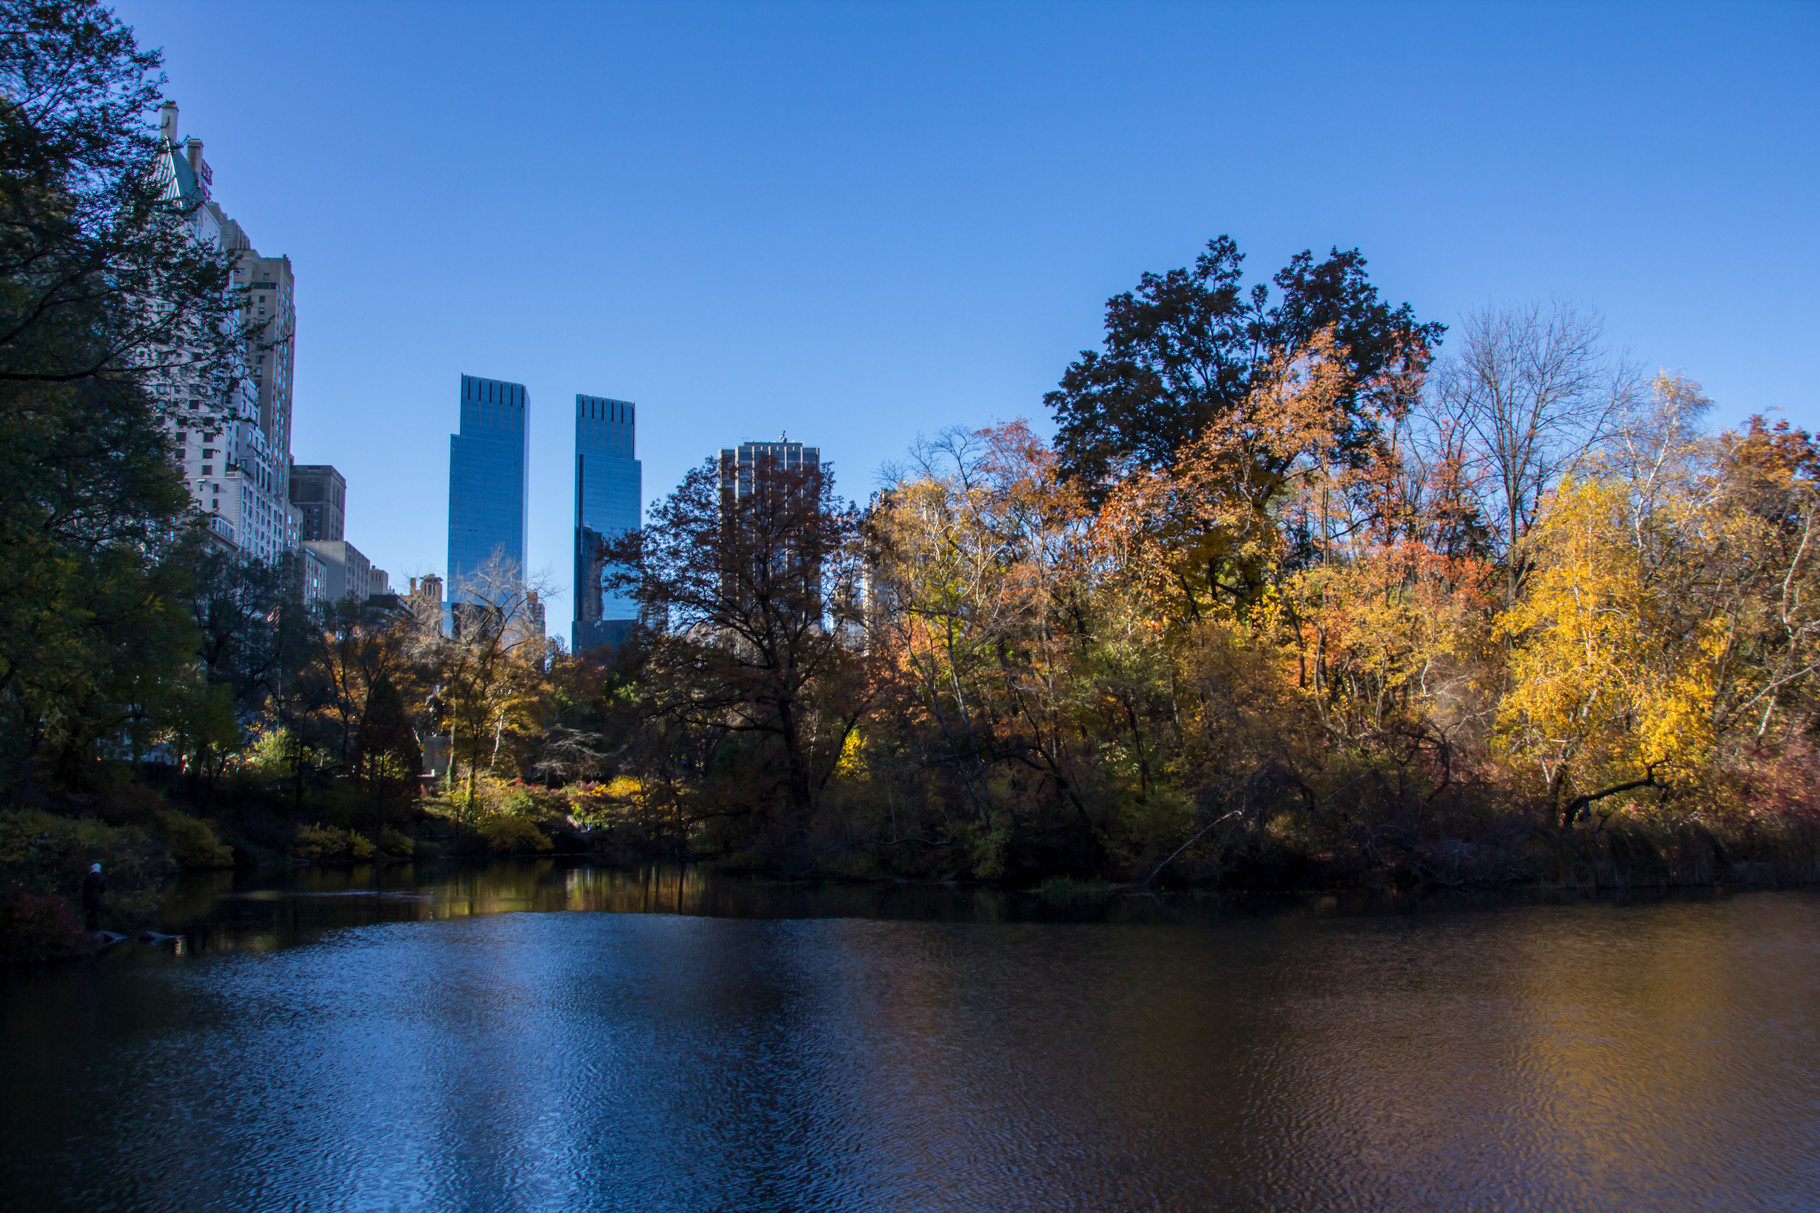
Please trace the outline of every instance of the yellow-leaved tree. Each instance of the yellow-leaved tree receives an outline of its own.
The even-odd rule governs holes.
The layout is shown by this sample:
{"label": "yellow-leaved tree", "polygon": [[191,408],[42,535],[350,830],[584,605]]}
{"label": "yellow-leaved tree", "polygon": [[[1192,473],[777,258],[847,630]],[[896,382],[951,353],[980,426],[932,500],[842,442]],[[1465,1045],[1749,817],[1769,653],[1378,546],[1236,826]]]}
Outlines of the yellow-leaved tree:
{"label": "yellow-leaved tree", "polygon": [[1538,766],[1565,824],[1596,801],[1625,794],[1634,809],[1645,790],[1701,808],[1724,803],[1740,770],[1770,762],[1812,720],[1820,658],[1820,553],[1815,550],[1819,456],[1808,434],[1752,420],[1748,432],[1714,442],[1699,438],[1691,424],[1706,404],[1697,384],[1664,375],[1655,381],[1656,410],[1611,444],[1604,458],[1555,492],[1533,534],[1535,577],[1499,622],[1512,647],[1510,685],[1499,714],[1504,753]]}
{"label": "yellow-leaved tree", "polygon": [[[1615,479],[1564,482],[1531,535],[1538,566],[1524,593],[1499,621],[1499,630],[1515,644],[1510,667],[1511,686],[1499,709],[1500,740],[1507,755],[1536,765],[1565,824],[1598,799],[1650,789],[1663,792],[1697,782],[1710,759],[1714,742],[1712,712],[1717,672],[1715,657],[1724,647],[1723,620],[1689,617],[1674,577],[1661,576],[1639,544],[1634,502]],[[1684,513],[1691,503],[1681,498],[1672,504]]]}

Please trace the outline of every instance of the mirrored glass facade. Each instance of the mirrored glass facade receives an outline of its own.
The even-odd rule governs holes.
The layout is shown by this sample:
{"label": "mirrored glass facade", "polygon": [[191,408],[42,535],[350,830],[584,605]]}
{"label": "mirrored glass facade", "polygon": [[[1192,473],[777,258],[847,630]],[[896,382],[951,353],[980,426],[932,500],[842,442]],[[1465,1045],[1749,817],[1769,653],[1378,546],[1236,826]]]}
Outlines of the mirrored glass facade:
{"label": "mirrored glass facade", "polygon": [[522,578],[527,548],[526,509],[527,492],[528,394],[522,384],[461,375],[460,432],[451,436],[448,527],[448,566],[450,602],[472,601],[467,589],[468,579],[496,552],[514,564]]}
{"label": "mirrored glass facade", "polygon": [[631,402],[579,394],[576,398],[575,545],[575,604],[572,650],[578,653],[619,642],[638,614],[632,598],[607,592],[602,585],[604,567],[600,557],[600,545],[640,526],[643,482],[640,462],[635,457],[635,405]]}

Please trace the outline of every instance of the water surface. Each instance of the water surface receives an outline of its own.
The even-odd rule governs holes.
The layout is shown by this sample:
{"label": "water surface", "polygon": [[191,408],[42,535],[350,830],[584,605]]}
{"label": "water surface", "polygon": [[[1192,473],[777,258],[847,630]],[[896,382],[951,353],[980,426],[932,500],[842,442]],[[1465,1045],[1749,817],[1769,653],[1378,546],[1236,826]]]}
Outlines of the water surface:
{"label": "water surface", "polygon": [[1820,1208],[1820,895],[1802,891],[1635,904],[1546,904],[1354,914],[1324,904],[1118,903],[1107,909],[962,890],[821,890],[536,864],[449,875],[305,876],[299,889],[225,881],[189,887],[169,911],[184,945],[122,947],[94,962],[0,976],[0,1199],[20,1209],[900,1210]]}

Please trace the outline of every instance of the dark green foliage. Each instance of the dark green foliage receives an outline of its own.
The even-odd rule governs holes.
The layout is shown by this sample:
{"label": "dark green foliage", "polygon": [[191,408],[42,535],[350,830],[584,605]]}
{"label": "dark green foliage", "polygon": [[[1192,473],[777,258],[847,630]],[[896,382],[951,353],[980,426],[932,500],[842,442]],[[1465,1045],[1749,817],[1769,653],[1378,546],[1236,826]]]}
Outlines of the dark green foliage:
{"label": "dark green foliage", "polygon": [[0,4],[0,383],[72,383],[90,380],[131,380],[149,368],[179,365],[225,392],[242,340],[228,263],[190,238],[182,214],[164,199],[165,185],[154,174],[161,54],[138,48],[131,30],[100,5],[74,0],[7,0]]}
{"label": "dark green foliage", "polygon": [[[1278,351],[1296,352],[1328,325],[1350,352],[1357,385],[1388,375],[1405,383],[1413,399],[1414,377],[1428,365],[1445,326],[1417,322],[1407,302],[1394,309],[1380,301],[1358,250],[1334,251],[1318,265],[1308,250],[1298,254],[1275,277],[1277,299],[1264,284],[1243,287],[1242,255],[1230,236],[1215,238],[1191,267],[1143,275],[1136,290],[1107,301],[1104,350],[1083,352],[1044,401],[1058,420],[1056,447],[1065,471],[1097,487],[1129,466],[1168,467],[1186,445],[1238,408],[1259,370]],[[1356,392],[1343,402],[1352,423],[1341,439],[1347,453],[1363,454],[1376,435],[1375,410],[1408,405],[1410,399],[1362,401]]]}
{"label": "dark green foliage", "polygon": [[0,888],[20,888],[33,895],[58,896],[75,901],[90,863],[101,862],[108,882],[107,921],[129,926],[144,921],[156,910],[165,880],[175,869],[167,849],[152,833],[138,826],[111,827],[93,819],[72,819],[38,811],[0,812]]}
{"label": "dark green foliage", "polygon": [[154,174],[159,55],[136,47],[131,31],[100,6],[68,0],[0,1],[0,789],[28,788],[42,766],[60,783],[81,785],[104,741],[123,740],[136,751],[152,718],[186,709],[182,675],[194,651],[181,609],[194,554],[186,491],[172,460],[148,377],[176,367],[221,398],[242,342],[226,261],[197,243]]}
{"label": "dark green foliage", "polygon": [[221,842],[215,831],[207,822],[173,810],[165,810],[158,815],[159,829],[178,867],[188,870],[219,869],[233,866],[234,858],[231,848]]}
{"label": "dark green foliage", "polygon": [[256,713],[294,682],[318,630],[304,607],[295,567],[248,560],[231,553],[212,550],[200,553],[193,562],[195,585],[190,595],[192,618],[198,637],[197,655],[210,683],[227,689],[242,714]]}
{"label": "dark green foliage", "polygon": [[422,763],[421,752],[403,699],[391,677],[381,675],[369,690],[356,741],[354,773],[371,796],[376,838],[388,827],[388,810],[404,809],[416,795]]}

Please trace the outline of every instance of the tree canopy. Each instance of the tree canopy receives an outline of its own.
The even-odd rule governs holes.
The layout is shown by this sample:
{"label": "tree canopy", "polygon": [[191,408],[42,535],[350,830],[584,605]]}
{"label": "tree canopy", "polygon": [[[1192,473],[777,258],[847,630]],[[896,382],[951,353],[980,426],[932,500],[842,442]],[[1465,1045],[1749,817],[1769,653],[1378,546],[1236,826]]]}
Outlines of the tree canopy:
{"label": "tree canopy", "polygon": [[0,8],[0,785],[16,781],[45,746],[61,750],[64,769],[104,737],[139,720],[180,681],[190,654],[184,626],[188,495],[175,465],[147,377],[180,359],[200,377],[219,377],[229,367],[237,334],[226,263],[198,243],[154,176],[153,112],[159,101],[159,54],[138,47],[130,30],[97,4],[12,0]]}
{"label": "tree canopy", "polygon": [[1339,432],[1341,449],[1350,456],[1361,454],[1379,432],[1378,413],[1407,408],[1444,332],[1443,324],[1418,321],[1407,302],[1394,308],[1381,301],[1359,250],[1334,250],[1318,264],[1309,250],[1298,254],[1274,276],[1275,295],[1265,283],[1244,286],[1243,255],[1230,236],[1214,238],[1191,266],[1142,275],[1137,289],[1114,296],[1106,305],[1104,348],[1083,351],[1044,400],[1057,422],[1056,446],[1064,475],[1084,480],[1097,497],[1105,485],[1136,468],[1167,469],[1190,444],[1232,418],[1272,359],[1293,357],[1324,331],[1345,351],[1350,377],[1338,400],[1345,418]]}

